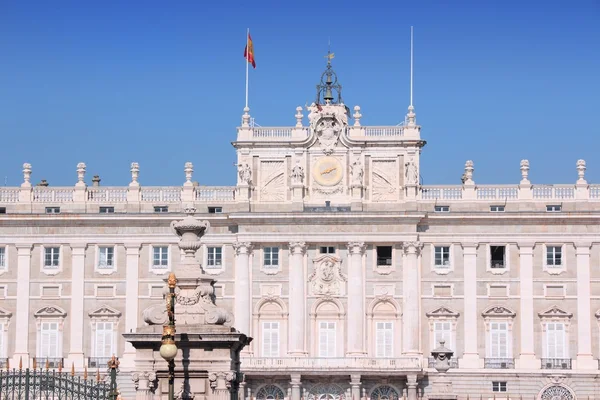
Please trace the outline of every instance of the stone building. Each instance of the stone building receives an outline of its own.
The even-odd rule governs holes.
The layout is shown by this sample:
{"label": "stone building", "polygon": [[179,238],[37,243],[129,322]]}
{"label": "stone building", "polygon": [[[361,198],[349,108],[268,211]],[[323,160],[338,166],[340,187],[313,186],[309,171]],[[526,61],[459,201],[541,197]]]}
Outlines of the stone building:
{"label": "stone building", "polygon": [[56,365],[97,368],[115,353],[121,360],[122,388],[133,367],[134,350],[120,335],[144,325],[144,311],[162,302],[164,280],[170,271],[176,271],[182,258],[169,224],[189,205],[197,209],[196,217],[209,221],[210,227],[197,256],[206,273],[215,277],[217,302],[234,313],[234,327],[255,339],[243,355],[243,394],[246,399],[341,400],[433,397],[436,373],[429,355],[442,342],[455,353],[448,374],[453,384],[452,394],[462,398],[600,398],[598,360],[600,353],[600,187],[585,182],[585,161],[576,161],[573,184],[540,186],[530,182],[528,160],[520,162],[520,181],[513,185],[475,184],[473,161],[466,161],[462,184],[454,186],[421,185],[419,172],[420,156],[425,144],[412,105],[402,123],[396,126],[362,126],[360,107],[345,107],[335,73],[328,62],[314,103],[305,110],[298,106],[292,127],[256,127],[246,107],[233,145],[238,155],[236,187],[207,187],[193,183],[193,164],[185,163],[185,182],[179,187],[145,187],[139,181],[140,165],[132,163],[129,187],[103,187],[97,178],[87,187],[85,163],[77,164],[77,181],[73,187],[33,186],[31,164],[23,165],[24,182],[20,187],[0,189],[0,359],[31,366],[34,358]]}

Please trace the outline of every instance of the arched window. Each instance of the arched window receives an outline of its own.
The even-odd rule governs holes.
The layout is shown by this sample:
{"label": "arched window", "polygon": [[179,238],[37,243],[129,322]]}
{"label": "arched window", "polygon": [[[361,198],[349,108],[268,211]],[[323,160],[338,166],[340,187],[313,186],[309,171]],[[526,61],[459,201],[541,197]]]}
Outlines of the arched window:
{"label": "arched window", "polygon": [[377,387],[372,391],[370,396],[371,400],[399,400],[399,395],[398,391],[394,388],[390,386],[386,385],[382,385]]}
{"label": "arched window", "polygon": [[541,391],[539,398],[539,400],[574,400],[575,398],[572,392],[567,388],[563,386],[558,385],[554,385],[546,388]]}
{"label": "arched window", "polygon": [[280,357],[285,355],[287,350],[285,346],[287,342],[286,340],[287,326],[287,309],[285,303],[278,297],[262,298],[257,304],[254,315],[254,331],[258,336],[255,342],[258,349],[254,349],[262,357]]}
{"label": "arched window", "polygon": [[367,310],[369,335],[369,352],[371,356],[381,358],[391,358],[397,355],[401,347],[401,331],[399,305],[391,296],[377,297],[369,306]]}
{"label": "arched window", "polygon": [[285,397],[283,390],[278,386],[269,384],[264,386],[263,386],[257,391],[256,396],[256,400],[283,400]]}
{"label": "arched window", "polygon": [[311,317],[313,337],[313,354],[317,357],[337,357],[343,354],[344,345],[343,340],[345,336],[344,331],[344,319],[345,315],[342,304],[336,298],[328,298],[314,303],[311,312]]}

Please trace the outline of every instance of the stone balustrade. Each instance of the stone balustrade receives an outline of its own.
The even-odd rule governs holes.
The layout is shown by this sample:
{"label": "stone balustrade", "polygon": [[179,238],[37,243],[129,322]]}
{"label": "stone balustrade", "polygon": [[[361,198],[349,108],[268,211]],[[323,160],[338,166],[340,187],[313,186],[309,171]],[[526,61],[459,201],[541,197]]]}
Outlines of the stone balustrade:
{"label": "stone balustrade", "polygon": [[384,372],[403,370],[421,370],[421,357],[417,356],[404,356],[397,358],[367,358],[369,357],[324,358],[290,357],[272,358],[262,358],[254,357],[242,358],[242,369],[246,372],[288,372],[315,373],[340,370],[347,371],[361,371],[368,370],[370,373],[379,371]]}

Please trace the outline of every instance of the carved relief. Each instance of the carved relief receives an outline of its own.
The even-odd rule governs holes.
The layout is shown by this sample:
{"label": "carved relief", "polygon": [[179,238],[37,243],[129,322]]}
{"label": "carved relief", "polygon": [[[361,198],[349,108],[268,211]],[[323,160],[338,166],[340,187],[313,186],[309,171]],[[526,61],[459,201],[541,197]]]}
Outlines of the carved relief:
{"label": "carved relief", "polygon": [[286,186],[284,171],[284,161],[262,161],[260,164],[260,195],[262,201],[281,201],[285,200]]}
{"label": "carved relief", "polygon": [[339,295],[344,294],[345,284],[347,279],[341,271],[341,259],[331,255],[323,255],[313,260],[314,266],[314,271],[309,277],[312,294],[317,295]]}
{"label": "carved relief", "polygon": [[398,169],[396,160],[373,160],[372,163],[372,189],[371,187],[373,201],[392,201],[398,199],[399,185]]}
{"label": "carved relief", "polygon": [[318,120],[316,120],[312,126],[314,132],[320,145],[322,148],[324,153],[328,155],[332,153],[336,145],[341,133],[344,128],[344,124],[338,117],[335,112],[323,112]]}
{"label": "carved relief", "polygon": [[551,386],[543,390],[540,396],[540,400],[573,400],[575,398],[569,389],[563,386]]}

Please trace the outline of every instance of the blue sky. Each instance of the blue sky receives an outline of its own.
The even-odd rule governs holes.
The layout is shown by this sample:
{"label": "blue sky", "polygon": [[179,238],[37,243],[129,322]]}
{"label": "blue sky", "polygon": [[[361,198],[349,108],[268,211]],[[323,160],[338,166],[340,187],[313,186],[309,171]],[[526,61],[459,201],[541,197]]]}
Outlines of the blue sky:
{"label": "blue sky", "polygon": [[235,183],[235,153],[232,147],[244,104],[244,49],[246,27],[252,29],[258,69],[250,71],[250,112],[261,126],[294,125],[295,107],[314,100],[315,86],[325,65],[328,37],[335,53],[334,67],[343,86],[343,97],[348,106],[361,105],[364,125],[394,125],[403,120],[409,97],[409,26],[415,26],[415,106],[425,145],[420,168],[425,184],[459,184],[465,160],[474,160],[476,183],[518,183],[520,159],[529,158],[531,165],[530,179],[535,183],[573,183],[576,179],[575,160],[586,158],[588,182],[600,182],[598,110],[600,106],[600,4],[597,0],[559,1],[346,1],[342,2],[302,1],[177,1],[5,1],[0,2],[0,130],[1,137],[0,182],[13,186],[22,183],[21,163],[32,162],[34,184],[45,178],[54,186],[75,184],[77,163],[84,160],[88,167],[87,181],[99,173],[103,185],[125,185],[130,181],[129,163],[139,161],[141,185],[179,185],[184,181],[183,162],[192,161],[195,167],[194,179],[205,185],[230,185]]}

